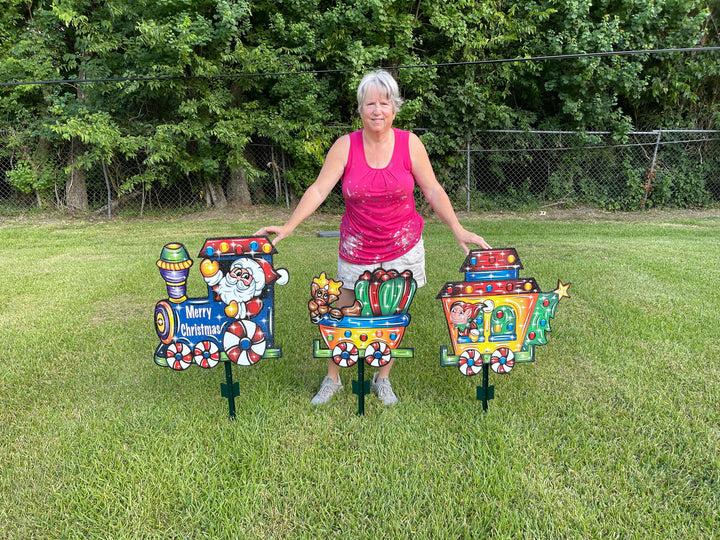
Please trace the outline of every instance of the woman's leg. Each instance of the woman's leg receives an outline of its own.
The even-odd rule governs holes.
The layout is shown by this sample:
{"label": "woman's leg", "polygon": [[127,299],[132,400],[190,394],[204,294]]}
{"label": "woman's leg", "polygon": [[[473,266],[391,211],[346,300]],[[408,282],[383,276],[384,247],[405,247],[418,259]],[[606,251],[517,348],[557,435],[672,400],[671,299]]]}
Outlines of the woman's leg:
{"label": "woman's leg", "polygon": [[[338,308],[347,307],[352,306],[356,298],[353,289],[340,288],[340,297],[336,304]],[[340,368],[332,359],[329,359],[328,368],[328,376],[332,376],[333,380],[338,381],[338,377]],[[389,363],[379,368],[377,373],[377,377],[388,377],[394,361],[392,357]]]}
{"label": "woman's leg", "polygon": [[[339,298],[335,305],[339,309],[346,307],[352,306],[355,301],[355,297],[354,290],[352,289],[341,288]],[[328,358],[328,374],[334,381],[339,382],[339,377],[340,367],[334,362],[332,358]]]}

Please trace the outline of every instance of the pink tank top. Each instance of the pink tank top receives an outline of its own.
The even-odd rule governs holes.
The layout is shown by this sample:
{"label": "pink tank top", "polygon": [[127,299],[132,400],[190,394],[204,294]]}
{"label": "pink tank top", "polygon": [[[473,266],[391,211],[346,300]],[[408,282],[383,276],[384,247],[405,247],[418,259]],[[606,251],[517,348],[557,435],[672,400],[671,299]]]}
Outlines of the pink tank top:
{"label": "pink tank top", "polygon": [[392,157],[387,167],[380,169],[370,168],[365,158],[362,130],[350,133],[350,149],[342,181],[346,210],[341,222],[339,254],[340,258],[350,263],[370,265],[395,259],[412,249],[420,240],[423,228],[423,219],[416,210],[413,192],[415,186],[409,149],[409,132],[393,128],[395,139]]}

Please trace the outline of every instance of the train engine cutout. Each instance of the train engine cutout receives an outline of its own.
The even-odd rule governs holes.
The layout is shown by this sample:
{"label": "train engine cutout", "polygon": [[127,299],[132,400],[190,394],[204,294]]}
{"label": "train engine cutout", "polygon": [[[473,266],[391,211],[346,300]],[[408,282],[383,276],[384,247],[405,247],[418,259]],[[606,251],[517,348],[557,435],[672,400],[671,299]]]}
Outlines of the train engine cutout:
{"label": "train engine cutout", "polygon": [[569,285],[559,281],[556,289],[551,292],[542,292],[533,278],[519,278],[519,272],[523,267],[514,247],[505,249],[471,250],[459,270],[465,274],[465,281],[447,282],[439,292],[437,296],[442,302],[454,353],[449,355],[447,345],[441,346],[441,366],[457,366],[463,375],[471,377],[483,371],[483,386],[478,388],[478,399],[482,399],[485,410],[488,400],[493,398],[493,387],[487,386],[488,368],[498,374],[508,374],[517,363],[535,361],[535,346],[547,344],[546,333],[550,331],[550,322],[562,297],[569,297],[568,292]]}
{"label": "train engine cutout", "polygon": [[289,276],[286,269],[273,267],[272,256],[278,252],[267,237],[208,238],[197,256],[202,258],[199,268],[208,289],[208,297],[186,298],[186,282],[193,262],[183,244],[169,243],[163,247],[157,265],[167,288],[168,298],[157,302],[155,309],[155,328],[160,341],[153,356],[157,365],[181,371],[195,364],[206,369],[213,368],[223,361],[245,366],[255,365],[261,358],[279,358],[282,351],[274,346],[274,286],[287,284]]}

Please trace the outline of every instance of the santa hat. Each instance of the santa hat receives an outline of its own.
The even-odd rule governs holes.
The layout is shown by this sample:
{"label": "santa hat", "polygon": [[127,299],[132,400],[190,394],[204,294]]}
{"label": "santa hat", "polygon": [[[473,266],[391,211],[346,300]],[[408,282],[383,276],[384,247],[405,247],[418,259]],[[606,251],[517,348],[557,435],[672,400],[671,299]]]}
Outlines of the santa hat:
{"label": "santa hat", "polygon": [[[279,285],[285,285],[289,279],[289,274],[287,270],[283,268],[275,269],[272,266],[267,260],[259,258],[253,260],[258,263],[264,275],[264,280],[266,285],[270,285],[276,283]],[[255,276],[257,280],[260,276]]]}

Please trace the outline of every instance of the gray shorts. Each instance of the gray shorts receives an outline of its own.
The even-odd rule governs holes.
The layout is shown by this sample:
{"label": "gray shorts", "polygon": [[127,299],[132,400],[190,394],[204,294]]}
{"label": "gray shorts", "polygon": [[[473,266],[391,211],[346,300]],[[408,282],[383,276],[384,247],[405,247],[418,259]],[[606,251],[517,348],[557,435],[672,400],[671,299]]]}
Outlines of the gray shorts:
{"label": "gray shorts", "polygon": [[337,280],[343,282],[343,288],[354,289],[354,286],[360,275],[367,270],[373,271],[378,268],[389,270],[393,269],[401,273],[406,270],[411,271],[418,287],[426,285],[424,240],[421,238],[417,244],[408,252],[393,260],[381,262],[371,265],[353,264],[338,258],[338,267]]}

